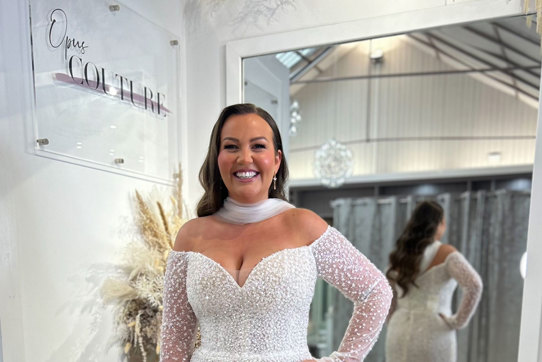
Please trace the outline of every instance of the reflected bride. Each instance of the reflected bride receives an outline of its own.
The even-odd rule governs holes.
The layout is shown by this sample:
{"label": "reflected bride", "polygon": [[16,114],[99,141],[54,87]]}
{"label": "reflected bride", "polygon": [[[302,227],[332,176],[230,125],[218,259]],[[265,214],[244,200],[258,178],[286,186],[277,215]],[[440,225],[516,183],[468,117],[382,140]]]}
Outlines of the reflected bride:
{"label": "reflected bride", "polygon": [[[437,202],[427,201],[421,203],[414,211],[405,229],[397,241],[396,248],[390,255],[390,268],[386,274],[395,290],[386,341],[386,362],[453,362],[457,361],[456,335],[455,330],[466,326],[473,314],[480,299],[482,288],[481,278],[461,253],[449,244],[443,244],[439,241],[443,235],[446,227],[442,208]],[[453,293],[458,283],[464,292],[462,300],[457,312],[452,316],[451,307]]]}

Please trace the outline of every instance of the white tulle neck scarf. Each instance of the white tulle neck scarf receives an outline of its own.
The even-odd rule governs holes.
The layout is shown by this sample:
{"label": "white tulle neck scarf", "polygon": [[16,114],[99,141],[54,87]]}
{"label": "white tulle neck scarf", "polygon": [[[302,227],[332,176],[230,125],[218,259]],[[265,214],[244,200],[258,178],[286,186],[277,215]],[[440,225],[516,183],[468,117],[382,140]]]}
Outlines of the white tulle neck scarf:
{"label": "white tulle neck scarf", "polygon": [[254,204],[243,204],[233,200],[229,197],[225,199],[223,207],[214,214],[230,223],[237,224],[243,224],[254,223],[262,221],[279,214],[295,206],[283,200],[275,198],[271,198]]}

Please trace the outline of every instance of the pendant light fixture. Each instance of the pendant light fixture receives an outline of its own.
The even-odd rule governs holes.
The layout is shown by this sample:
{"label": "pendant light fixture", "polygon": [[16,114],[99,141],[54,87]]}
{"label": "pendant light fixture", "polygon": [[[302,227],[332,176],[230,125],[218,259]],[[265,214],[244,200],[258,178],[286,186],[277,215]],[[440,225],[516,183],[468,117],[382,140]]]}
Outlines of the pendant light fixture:
{"label": "pendant light fixture", "polygon": [[[337,81],[334,81],[333,91],[334,95],[335,119],[332,120],[333,128],[332,137],[329,139],[315,152],[314,167],[313,171],[316,178],[319,178],[322,184],[330,188],[336,188],[341,186],[352,173],[353,161],[352,152],[343,144],[335,139],[336,124],[339,120],[338,113],[338,98]],[[337,76],[337,55],[339,48],[336,48],[333,55],[334,58],[333,71],[335,79]]]}

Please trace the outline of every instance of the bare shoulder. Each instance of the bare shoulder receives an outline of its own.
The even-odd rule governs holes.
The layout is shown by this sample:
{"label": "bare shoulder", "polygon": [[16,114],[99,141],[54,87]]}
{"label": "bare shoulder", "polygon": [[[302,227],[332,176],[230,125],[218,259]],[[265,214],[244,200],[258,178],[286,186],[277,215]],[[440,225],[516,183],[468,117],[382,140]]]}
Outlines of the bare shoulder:
{"label": "bare shoulder", "polygon": [[441,244],[436,254],[432,263],[433,265],[437,265],[442,263],[447,259],[448,255],[458,250],[455,247],[449,244]]}
{"label": "bare shoulder", "polygon": [[438,253],[442,255],[445,258],[450,254],[457,251],[457,249],[453,246],[449,244],[442,244],[439,248]]}
{"label": "bare shoulder", "polygon": [[457,251],[456,248],[449,244],[441,244],[428,269],[435,266],[439,265],[445,262],[448,256],[449,255],[454,252]]}
{"label": "bare shoulder", "polygon": [[178,232],[176,238],[173,250],[178,251],[192,251],[194,245],[208,221],[206,217],[197,217],[199,218],[192,219],[184,223]]}
{"label": "bare shoulder", "polygon": [[304,239],[309,244],[320,237],[326,230],[328,226],[327,222],[311,210],[300,208],[294,208],[296,209],[288,210],[287,217],[288,226]]}

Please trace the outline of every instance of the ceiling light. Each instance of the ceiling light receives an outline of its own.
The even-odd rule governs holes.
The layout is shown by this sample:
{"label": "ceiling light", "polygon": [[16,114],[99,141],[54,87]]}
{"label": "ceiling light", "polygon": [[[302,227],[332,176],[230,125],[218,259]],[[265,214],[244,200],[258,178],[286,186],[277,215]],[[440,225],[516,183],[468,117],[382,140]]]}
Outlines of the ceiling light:
{"label": "ceiling light", "polygon": [[488,153],[488,162],[491,164],[499,163],[501,161],[502,153],[498,151],[496,151]]}
{"label": "ceiling light", "polygon": [[370,58],[373,63],[381,63],[383,60],[383,51],[381,48],[377,48],[377,49],[372,50],[370,54]]}

